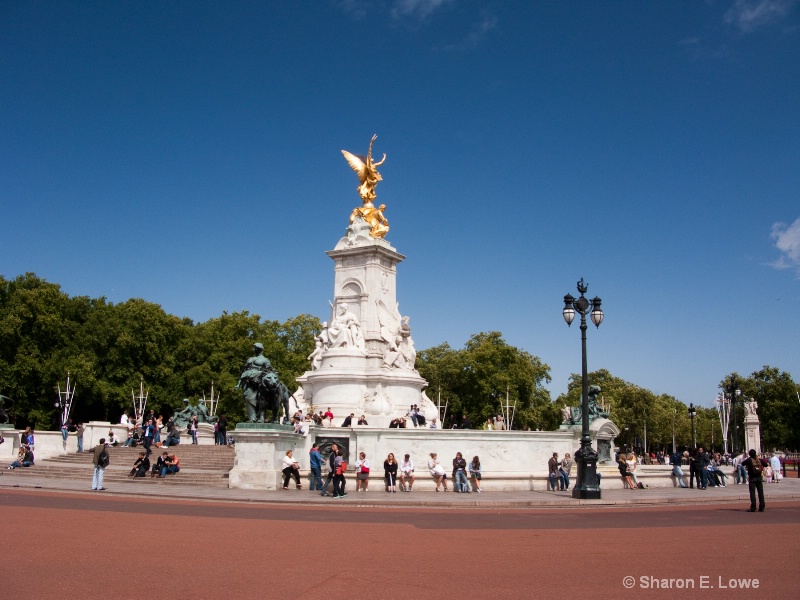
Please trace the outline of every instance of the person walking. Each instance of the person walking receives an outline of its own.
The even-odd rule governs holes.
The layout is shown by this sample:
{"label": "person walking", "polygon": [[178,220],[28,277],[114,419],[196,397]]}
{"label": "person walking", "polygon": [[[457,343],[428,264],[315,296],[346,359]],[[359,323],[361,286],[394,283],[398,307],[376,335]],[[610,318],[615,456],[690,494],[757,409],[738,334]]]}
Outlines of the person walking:
{"label": "person walking", "polygon": [[346,486],[345,475],[347,467],[347,463],[344,461],[342,449],[337,449],[335,458],[334,459],[334,469],[333,484],[334,488],[333,495],[334,498],[342,498],[346,496],[345,487]]}
{"label": "person walking", "polygon": [[767,461],[758,457],[754,448],[749,451],[749,458],[744,461],[743,465],[747,471],[749,482],[750,507],[748,512],[756,512],[756,494],[758,497],[758,512],[764,512],[765,508],[762,474],[768,465]]}
{"label": "person walking", "polygon": [[326,480],[322,488],[320,496],[327,496],[327,489],[328,485],[332,482],[335,476],[335,472],[336,468],[335,465],[338,448],[337,444],[332,444],[331,447],[330,453],[327,460],[328,472]]}
{"label": "person walking", "polygon": [[109,462],[108,452],[105,443],[106,442],[105,438],[101,438],[98,445],[93,448],[93,463],[94,467],[91,490],[102,491],[106,489],[103,486],[104,471]]}

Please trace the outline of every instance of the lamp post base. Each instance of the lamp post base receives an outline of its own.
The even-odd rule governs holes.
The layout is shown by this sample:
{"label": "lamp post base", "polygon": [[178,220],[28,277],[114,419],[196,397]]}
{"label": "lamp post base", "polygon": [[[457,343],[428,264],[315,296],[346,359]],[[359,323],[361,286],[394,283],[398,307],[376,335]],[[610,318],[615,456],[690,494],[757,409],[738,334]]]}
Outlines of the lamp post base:
{"label": "lamp post base", "polygon": [[585,450],[582,448],[575,453],[575,458],[577,466],[577,480],[572,492],[573,499],[601,499],[601,493],[596,469],[597,461],[597,454],[590,446]]}

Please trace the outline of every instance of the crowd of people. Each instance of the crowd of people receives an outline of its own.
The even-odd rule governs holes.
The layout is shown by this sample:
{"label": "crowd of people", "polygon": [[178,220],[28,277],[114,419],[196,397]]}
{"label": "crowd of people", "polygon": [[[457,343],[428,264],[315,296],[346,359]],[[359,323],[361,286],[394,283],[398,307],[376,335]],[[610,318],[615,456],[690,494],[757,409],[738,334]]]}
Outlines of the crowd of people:
{"label": "crowd of people", "polygon": [[[319,491],[321,496],[329,495],[335,498],[347,497],[346,489],[348,466],[342,449],[335,444],[331,444],[327,457],[323,458],[318,444],[314,442],[309,455],[311,491]],[[415,465],[410,455],[406,453],[401,461],[397,460],[394,453],[389,453],[383,463],[383,482],[386,493],[406,492],[410,494],[416,480]],[[458,451],[452,461],[452,469],[449,473],[454,491],[462,493],[470,493],[474,488],[476,492],[481,493],[481,485],[482,471],[479,457],[475,455],[469,463]],[[368,492],[372,466],[365,452],[360,451],[354,464],[356,492]],[[449,491],[448,482],[448,470],[444,468],[436,453],[430,453],[427,463],[428,472],[436,484],[435,491]],[[292,456],[291,451],[287,451],[283,469],[284,479],[283,489],[288,489],[288,481],[290,477],[296,477],[296,488],[301,489],[299,477],[299,466]],[[333,489],[331,495],[326,492],[332,483]],[[327,476],[323,482],[323,469],[327,470]]]}

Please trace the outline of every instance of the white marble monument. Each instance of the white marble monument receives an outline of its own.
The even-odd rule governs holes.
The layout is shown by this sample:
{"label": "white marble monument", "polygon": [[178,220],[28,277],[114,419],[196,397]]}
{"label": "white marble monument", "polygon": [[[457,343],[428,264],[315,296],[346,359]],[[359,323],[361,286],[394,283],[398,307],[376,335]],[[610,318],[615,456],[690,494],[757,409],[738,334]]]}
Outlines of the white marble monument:
{"label": "white marble monument", "polygon": [[744,401],[745,415],[744,419],[745,439],[745,450],[755,449],[758,454],[761,455],[760,421],[757,412],[757,402],[754,400]]}
{"label": "white marble monument", "polygon": [[301,399],[303,409],[326,410],[330,407],[338,425],[351,413],[356,421],[363,414],[371,426],[387,427],[393,419],[404,417],[415,404],[428,421],[439,416],[437,409],[423,391],[427,383],[414,368],[416,355],[408,317],[401,316],[397,297],[397,266],[405,258],[384,238],[390,227],[384,215],[385,204],[374,208],[375,186],[381,178],[376,169],[386,158],[375,164],[371,156],[373,137],[366,159],[343,151],[345,158],[359,176],[362,205],[352,211],[345,235],[327,255],[334,261],[334,286],[330,317],[316,339],[316,348],[310,357],[312,369],[296,379],[302,386],[294,396]]}

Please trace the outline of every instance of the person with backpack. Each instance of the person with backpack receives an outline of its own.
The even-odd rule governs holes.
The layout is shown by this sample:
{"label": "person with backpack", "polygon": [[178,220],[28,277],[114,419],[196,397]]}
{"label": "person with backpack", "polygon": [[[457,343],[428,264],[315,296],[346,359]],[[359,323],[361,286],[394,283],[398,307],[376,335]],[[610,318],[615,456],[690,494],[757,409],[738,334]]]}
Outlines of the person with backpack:
{"label": "person with backpack", "polygon": [[106,442],[105,438],[101,438],[98,445],[93,448],[93,464],[94,466],[91,490],[102,491],[106,489],[103,486],[103,480],[105,468],[109,465],[110,462],[107,448],[105,442]]}
{"label": "person with backpack", "polygon": [[345,488],[346,484],[345,475],[347,467],[347,463],[344,461],[342,449],[337,449],[334,461],[334,468],[333,487],[333,498],[342,498],[346,496]]}
{"label": "person with backpack", "polygon": [[748,512],[756,512],[756,492],[759,500],[758,508],[758,512],[764,512],[765,508],[762,474],[768,465],[767,461],[758,457],[754,448],[749,451],[749,458],[742,462],[747,472],[749,479],[750,507]]}

